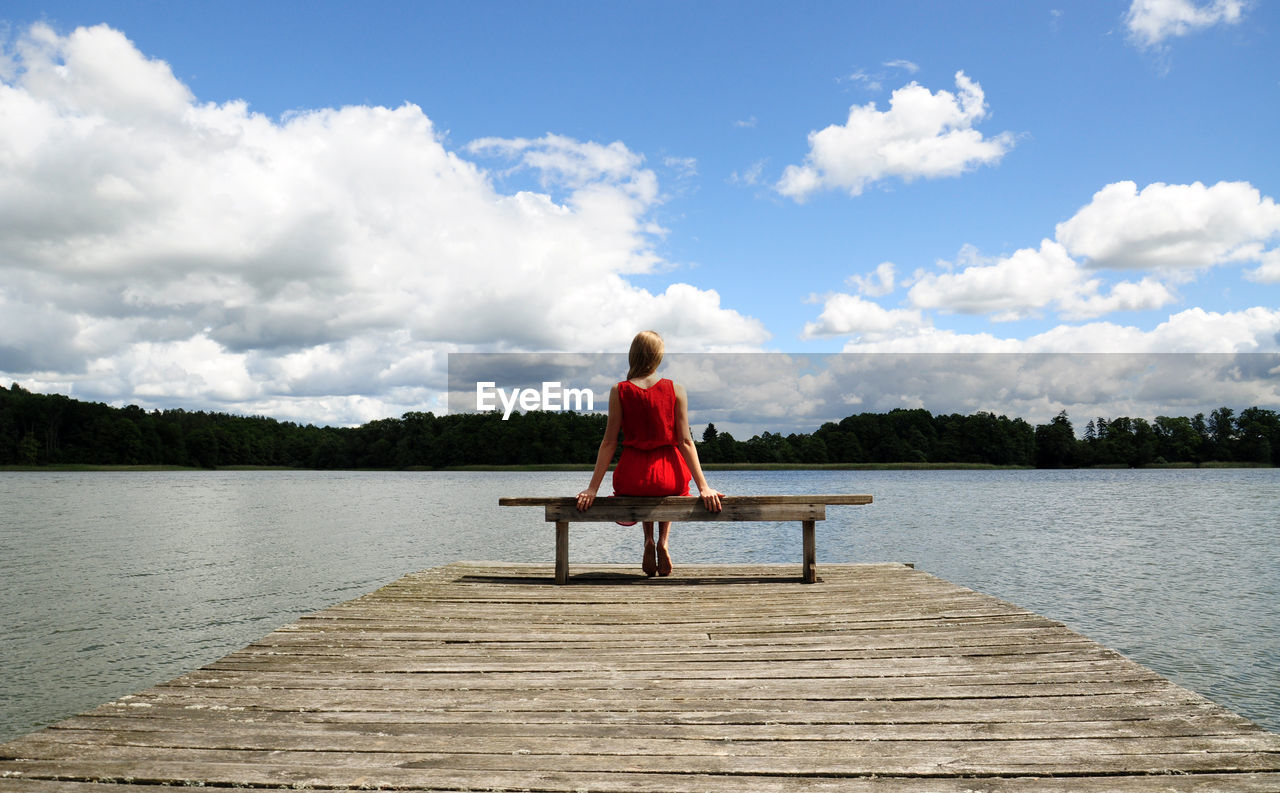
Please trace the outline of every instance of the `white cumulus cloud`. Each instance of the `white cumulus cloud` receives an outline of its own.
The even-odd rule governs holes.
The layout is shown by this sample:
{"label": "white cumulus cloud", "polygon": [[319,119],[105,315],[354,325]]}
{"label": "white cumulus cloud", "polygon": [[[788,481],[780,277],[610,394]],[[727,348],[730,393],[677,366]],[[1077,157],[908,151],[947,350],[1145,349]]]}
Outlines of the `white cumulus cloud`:
{"label": "white cumulus cloud", "polygon": [[1265,283],[1275,283],[1280,282],[1280,249],[1274,248],[1258,255],[1259,267],[1247,275],[1250,279]]}
{"label": "white cumulus cloud", "polygon": [[851,334],[862,338],[879,339],[889,336],[914,333],[926,324],[920,311],[909,309],[885,309],[878,304],[854,295],[836,293],[824,297],[822,311],[817,321],[805,325],[803,335],[807,338]]}
{"label": "white cumulus cloud", "polygon": [[[653,245],[662,233],[651,214],[661,199],[655,174],[625,144],[582,141],[552,134],[536,140],[487,138],[453,151],[418,106],[321,108],[273,119],[253,112],[242,102],[200,103],[164,62],[146,57],[120,32],[102,25],[64,35],[36,24],[14,45],[0,90],[0,375],[34,388],[56,388],[87,398],[260,412],[290,418],[351,423],[426,407],[443,390],[445,354],[461,349],[623,349],[639,327],[664,329],[670,349],[751,348],[769,337],[759,321],[722,306],[717,293],[676,282],[654,293],[626,278],[664,265]],[[502,192],[501,173],[485,166],[492,159],[537,175],[543,190]]]}
{"label": "white cumulus cloud", "polygon": [[1075,289],[1078,279],[1078,268],[1060,245],[1045,239],[1039,249],[1021,249],[1011,256],[989,264],[974,264],[959,271],[924,275],[909,289],[908,298],[912,304],[920,308],[937,308],[964,313],[994,313],[1000,318],[1019,318],[1044,307],[1063,295]]}
{"label": "white cumulus cloud", "polygon": [[928,273],[921,276],[909,290],[907,299],[914,307],[970,314],[989,314],[994,321],[1007,321],[1036,316],[1051,308],[1069,319],[1090,318],[1117,311],[1159,308],[1174,301],[1175,295],[1157,279],[1145,278],[1140,283],[1122,282],[1114,285],[1106,295],[1101,293],[1102,283],[1070,256],[1062,243],[1045,239],[1038,249],[1027,248],[989,262],[973,263],[955,272]]}
{"label": "white cumulus cloud", "polygon": [[[1171,285],[1186,289],[1201,271],[1217,266],[1256,267],[1241,274],[1263,284],[1280,281],[1280,206],[1246,182],[1221,182],[1211,186],[1153,184],[1140,191],[1133,182],[1118,182],[1105,187],[1036,248],[1022,248],[1007,256],[984,257],[967,245],[955,263],[941,262],[935,270],[920,270],[903,282],[906,308],[887,309],[866,298],[845,294],[827,295],[820,318],[805,327],[805,336],[850,335],[847,351],[934,352],[1269,352],[1280,348],[1280,311],[1260,306],[1225,313],[1185,307],[1151,330],[1096,320],[1120,312],[1154,311],[1178,304],[1182,298]],[[1062,321],[1088,321],[1080,325],[1065,324],[1022,340],[981,333],[962,333],[936,327],[928,313],[981,315],[993,322],[1052,317]],[[868,297],[883,297],[894,291],[892,265],[873,274],[851,276],[846,282]],[[1115,280],[1116,273],[1139,273],[1133,280]]]}
{"label": "white cumulus cloud", "polygon": [[1069,220],[1057,225],[1056,238],[1092,268],[1165,270],[1184,268],[1205,268],[1226,262],[1261,261],[1265,244],[1280,236],[1280,206],[1246,182],[1220,182],[1208,187],[1198,182],[1185,185],[1154,183],[1139,191],[1133,181],[1122,181],[1105,186]]}
{"label": "white cumulus cloud", "polygon": [[1094,281],[1083,281],[1083,288],[1073,293],[1066,293],[1058,299],[1058,306],[1063,317],[1069,319],[1093,318],[1116,312],[1154,310],[1176,302],[1177,296],[1164,284],[1155,278],[1145,277],[1137,282],[1124,281],[1113,285],[1108,293],[1104,295],[1093,291]]}
{"label": "white cumulus cloud", "polygon": [[1061,325],[1026,338],[1001,337],[988,333],[969,333],[923,325],[914,332],[874,338],[853,338],[843,346],[845,352],[874,353],[1273,353],[1280,351],[1280,310],[1258,307],[1226,312],[1212,312],[1196,307],[1173,314],[1150,330],[1106,321],[1091,322],[1078,325]]}
{"label": "white cumulus cloud", "polygon": [[918,178],[935,178],[959,175],[978,166],[996,164],[1015,145],[1012,133],[1004,132],[988,138],[973,126],[988,115],[983,88],[961,72],[956,72],[956,93],[944,90],[933,92],[914,82],[893,92],[887,111],[878,110],[875,103],[852,107],[845,123],[809,133],[809,151],[804,164],[787,166],[775,190],[800,202],[821,189],[839,189],[858,196],[871,184],[894,177],[908,182]]}
{"label": "white cumulus cloud", "polygon": [[1132,40],[1144,47],[1156,47],[1170,38],[1182,36],[1220,24],[1235,24],[1241,20],[1245,6],[1244,0],[1212,0],[1198,3],[1193,0],[1134,0],[1124,18],[1126,27]]}
{"label": "white cumulus cloud", "polygon": [[[1280,280],[1279,254],[1272,243],[1280,234],[1280,206],[1246,182],[1223,182],[1207,187],[1203,184],[1175,185],[1154,183],[1141,190],[1131,181],[1108,184],[1068,220],[1057,225],[1054,240],[1044,239],[1038,248],[1023,248],[1008,256],[985,260],[970,249],[962,258],[966,266],[920,274],[908,291],[908,303],[915,308],[970,314],[985,314],[998,321],[1040,316],[1052,310],[1069,320],[1097,318],[1113,312],[1155,310],[1179,301],[1169,284],[1195,278],[1195,271],[1223,264],[1258,264],[1247,276],[1262,282]],[[1144,271],[1141,279],[1106,284],[1105,271]]]}
{"label": "white cumulus cloud", "polygon": [[859,293],[873,297],[883,296],[893,291],[895,287],[896,277],[896,266],[891,262],[882,262],[870,273],[863,275],[859,274],[851,275],[846,279],[846,283],[856,288]]}

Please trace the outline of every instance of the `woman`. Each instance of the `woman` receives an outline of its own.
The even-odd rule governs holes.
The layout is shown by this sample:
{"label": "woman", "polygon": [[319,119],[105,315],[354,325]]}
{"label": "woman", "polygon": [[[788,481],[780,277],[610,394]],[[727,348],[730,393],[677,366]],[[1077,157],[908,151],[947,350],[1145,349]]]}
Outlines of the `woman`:
{"label": "woman", "polygon": [[[623,451],[613,474],[614,495],[657,496],[689,494],[688,483],[692,475],[704,505],[710,511],[720,511],[722,494],[707,485],[688,424],[687,395],[684,388],[656,374],[664,352],[663,338],[655,331],[641,331],[634,339],[630,349],[627,379],[614,385],[610,390],[608,419],[590,485],[577,495],[577,510],[584,511],[590,507],[616,450],[620,430],[623,438]],[[645,521],[642,568],[646,575],[670,575],[672,568],[668,545],[671,521],[659,521],[656,542],[653,521]]]}

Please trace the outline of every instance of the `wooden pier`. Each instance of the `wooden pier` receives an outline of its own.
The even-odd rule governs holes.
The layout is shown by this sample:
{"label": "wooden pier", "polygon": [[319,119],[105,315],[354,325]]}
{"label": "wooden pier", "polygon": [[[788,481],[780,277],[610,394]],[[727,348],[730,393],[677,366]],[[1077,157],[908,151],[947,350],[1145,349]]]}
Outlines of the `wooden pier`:
{"label": "wooden pier", "polygon": [[1280,738],[1047,618],[902,565],[824,565],[817,586],[801,586],[794,566],[679,566],[672,578],[648,579],[631,567],[579,565],[571,587],[554,587],[551,566],[460,563],[411,575],[355,600],[310,615],[211,665],[0,746],[0,791],[139,791],[156,784],[335,789],[689,792],[875,791],[879,793],[989,791],[1034,792],[1280,791]]}

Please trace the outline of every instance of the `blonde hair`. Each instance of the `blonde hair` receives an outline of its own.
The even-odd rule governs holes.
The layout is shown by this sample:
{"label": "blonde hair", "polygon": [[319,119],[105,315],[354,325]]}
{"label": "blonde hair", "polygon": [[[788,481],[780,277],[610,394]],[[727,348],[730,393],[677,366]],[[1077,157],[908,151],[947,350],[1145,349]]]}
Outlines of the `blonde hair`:
{"label": "blonde hair", "polygon": [[628,358],[629,363],[628,380],[645,377],[656,371],[662,360],[664,352],[664,343],[662,338],[656,331],[646,330],[639,333],[635,336],[631,345]]}

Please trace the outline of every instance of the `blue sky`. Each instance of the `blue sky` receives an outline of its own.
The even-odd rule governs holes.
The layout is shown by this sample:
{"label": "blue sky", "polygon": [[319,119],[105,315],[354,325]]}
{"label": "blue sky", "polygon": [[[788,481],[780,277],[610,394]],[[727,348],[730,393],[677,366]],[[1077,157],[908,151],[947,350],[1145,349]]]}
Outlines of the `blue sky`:
{"label": "blue sky", "polygon": [[1273,4],[1238,1],[782,3],[85,3],[16,1],[5,4],[0,119],[0,282],[0,376],[32,388],[111,402],[262,413],[305,421],[351,423],[439,406],[448,352],[543,350],[622,351],[637,328],[658,328],[673,351],[894,352],[1276,352],[1280,346],[1280,157],[1280,13]]}

